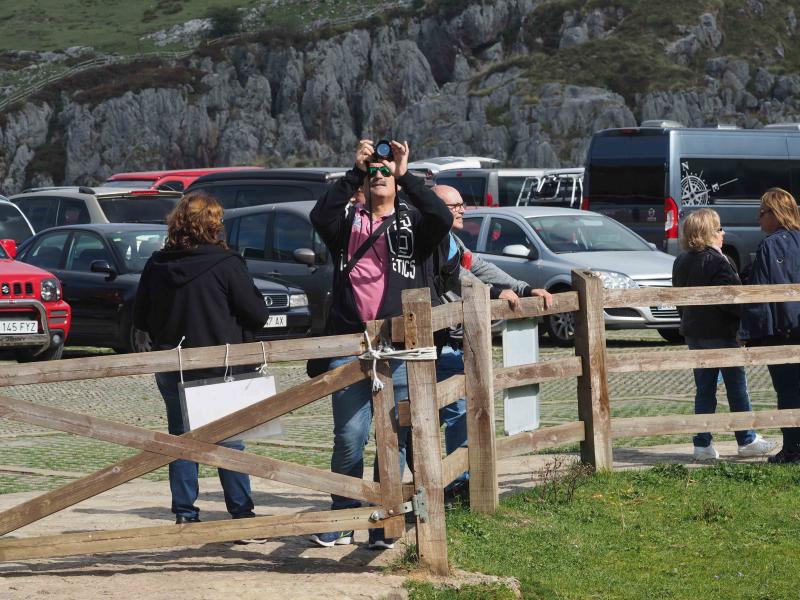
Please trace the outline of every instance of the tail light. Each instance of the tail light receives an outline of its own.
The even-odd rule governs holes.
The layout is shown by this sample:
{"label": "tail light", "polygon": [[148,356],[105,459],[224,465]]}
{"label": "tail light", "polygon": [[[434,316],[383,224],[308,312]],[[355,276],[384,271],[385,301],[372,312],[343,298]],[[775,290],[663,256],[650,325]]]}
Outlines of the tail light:
{"label": "tail light", "polygon": [[491,207],[495,206],[493,197],[491,193],[487,193],[486,196],[486,205],[487,207]]}
{"label": "tail light", "polygon": [[581,210],[589,210],[589,197],[587,196],[582,198],[581,206]]}
{"label": "tail light", "polygon": [[664,208],[665,222],[664,220],[665,236],[666,239],[678,239],[678,207],[675,201],[670,197],[666,197],[664,203]]}
{"label": "tail light", "polygon": [[129,195],[134,196],[150,196],[159,195],[162,191],[155,189],[144,189],[142,190],[135,190],[130,192]]}

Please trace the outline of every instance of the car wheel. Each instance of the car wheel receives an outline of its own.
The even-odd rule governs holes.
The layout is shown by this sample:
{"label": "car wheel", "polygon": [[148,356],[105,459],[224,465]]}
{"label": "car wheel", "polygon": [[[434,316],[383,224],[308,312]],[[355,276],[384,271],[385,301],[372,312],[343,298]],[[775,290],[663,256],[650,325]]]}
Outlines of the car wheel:
{"label": "car wheel", "polygon": [[575,317],[573,312],[566,312],[545,316],[545,327],[549,337],[557,346],[568,347],[574,345],[575,327]]}
{"label": "car wheel", "polygon": [[57,360],[62,358],[64,347],[63,343],[57,346],[48,348],[48,349],[38,354],[33,349],[20,349],[15,351],[16,360],[20,363],[36,362],[40,361]]}
{"label": "car wheel", "polygon": [[681,344],[685,342],[683,334],[681,335],[678,328],[660,328],[657,330],[661,337],[665,340],[671,343],[681,343]]}

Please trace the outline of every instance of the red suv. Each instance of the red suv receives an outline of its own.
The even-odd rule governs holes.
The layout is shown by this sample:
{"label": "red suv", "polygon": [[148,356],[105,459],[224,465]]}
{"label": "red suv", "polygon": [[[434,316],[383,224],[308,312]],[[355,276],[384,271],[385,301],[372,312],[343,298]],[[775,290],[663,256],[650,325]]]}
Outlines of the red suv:
{"label": "red suv", "polygon": [[208,174],[229,171],[237,171],[250,168],[264,170],[257,167],[207,167],[201,168],[117,173],[110,176],[102,185],[106,187],[144,188],[148,189],[182,191],[198,178]]}
{"label": "red suv", "polygon": [[71,308],[63,299],[60,281],[46,270],[14,260],[16,253],[16,244],[13,239],[0,240],[0,348],[13,350],[19,362],[60,359],[71,323]]}

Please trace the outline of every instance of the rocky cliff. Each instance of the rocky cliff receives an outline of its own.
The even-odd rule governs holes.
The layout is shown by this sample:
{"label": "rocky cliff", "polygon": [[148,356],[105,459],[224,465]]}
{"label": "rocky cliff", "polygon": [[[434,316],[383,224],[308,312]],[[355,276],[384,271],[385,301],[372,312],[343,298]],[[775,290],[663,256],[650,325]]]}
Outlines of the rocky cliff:
{"label": "rocky cliff", "polygon": [[[215,165],[257,164],[270,165],[349,164],[358,138],[390,136],[411,141],[413,157],[452,154],[497,156],[511,166],[569,166],[581,164],[593,130],[630,125],[646,118],[669,118],[694,126],[725,122],[751,128],[778,121],[800,121],[800,78],[793,70],[794,2],[782,3],[778,17],[755,0],[742,3],[745,13],[697,12],[696,4],[664,21],[637,14],[636,3],[619,1],[620,6],[576,1],[499,0],[488,3],[449,2],[433,10],[399,13],[314,40],[272,32],[236,44],[199,50],[195,55],[173,64],[134,63],[68,79],[0,115],[0,191],[10,195],[29,185],[95,184],[116,171]],[[741,51],[729,38],[737,33],[737,14],[744,20],[758,19],[780,29],[780,36]],[[637,42],[630,33],[650,26],[658,33]]]}

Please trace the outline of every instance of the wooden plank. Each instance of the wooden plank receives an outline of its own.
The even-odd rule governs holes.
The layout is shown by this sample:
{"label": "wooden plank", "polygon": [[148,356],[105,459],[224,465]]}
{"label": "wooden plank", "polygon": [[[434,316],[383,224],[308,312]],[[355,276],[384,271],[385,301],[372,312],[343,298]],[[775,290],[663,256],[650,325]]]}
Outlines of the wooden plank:
{"label": "wooden plank", "polygon": [[750,366],[770,364],[783,364],[800,362],[800,345],[752,347],[706,350],[682,350],[639,353],[609,354],[607,358],[607,371],[611,373],[644,372],[698,368],[711,368],[735,366]]}
{"label": "wooden plank", "polygon": [[683,287],[679,288],[663,287],[652,287],[635,289],[613,290],[604,290],[603,305],[608,308],[640,306],[655,306],[661,304],[670,304],[678,306],[700,305],[736,304],[770,302],[800,301],[800,284],[775,284],[777,285]]}
{"label": "wooden plank", "polygon": [[247,519],[222,520],[180,525],[167,525],[106,531],[94,531],[0,540],[0,561],[11,561],[85,554],[93,554],[205,544],[257,537],[293,536],[323,532],[347,530],[362,530],[375,526],[368,519],[376,507],[364,507],[355,509],[318,512],[302,512],[283,515],[264,516]]}
{"label": "wooden plank", "polygon": [[[160,455],[146,452],[119,462],[59,488],[41,495],[0,514],[0,536],[5,534],[154,470],[168,464],[171,460]],[[267,402],[257,404],[190,432],[181,436],[209,442],[217,442],[252,428],[257,423],[262,423],[326,396],[334,391],[366,378],[359,360],[335,369],[274,396]]]}
{"label": "wooden plank", "polygon": [[510,306],[506,300],[492,300],[491,305],[491,319],[514,319],[536,317],[567,312],[577,311],[579,307],[577,292],[570,291],[553,294],[553,305],[549,308],[545,307],[543,297],[530,297],[520,298],[520,307],[514,310]]}
{"label": "wooden plank", "polygon": [[[165,350],[153,352],[69,359],[21,364],[0,365],[0,386],[7,386],[144,374],[179,370],[178,350]],[[358,354],[363,351],[363,334],[344,335],[263,342],[268,363],[321,357],[332,357]],[[184,370],[224,366],[226,350],[224,346],[183,349],[180,354]],[[231,366],[263,363],[262,343],[230,344],[228,362]]]}
{"label": "wooden plank", "polygon": [[556,447],[571,443],[584,441],[586,429],[583,422],[575,422],[517,434],[509,437],[499,438],[496,443],[498,459],[504,459],[537,451],[542,449]]}
{"label": "wooden plank", "polygon": [[[375,432],[376,456],[378,463],[380,485],[379,483],[380,504],[390,507],[399,505],[403,502],[402,495],[398,440],[392,374],[388,361],[378,361],[377,369],[379,378],[383,385],[383,389],[373,394],[373,407]],[[398,516],[383,522],[386,537],[391,538],[401,537],[405,530],[404,516]],[[356,497],[342,494],[347,497]]]}
{"label": "wooden plank", "polygon": [[495,390],[499,390],[549,381],[580,376],[582,374],[581,357],[575,356],[538,363],[509,367],[494,368],[494,382]]}
{"label": "wooden plank", "polygon": [[119,423],[96,417],[70,412],[57,408],[40,405],[0,395],[0,417],[138,449],[172,459],[183,459],[243,473],[308,489],[327,492],[376,503],[382,501],[377,484],[307,466],[256,455],[192,439]]}
{"label": "wooden plank", "polygon": [[576,314],[575,341],[575,353],[581,358],[583,374],[578,378],[578,416],[587,429],[585,439],[581,444],[581,460],[594,466],[595,470],[613,470],[613,465],[610,430],[610,413],[606,364],[605,326],[603,308],[603,289],[601,279],[591,271],[574,269],[572,273],[572,282],[580,297],[580,309]]}
{"label": "wooden plank", "polygon": [[[462,303],[460,301],[446,303],[432,308],[431,313],[432,327],[433,331],[437,331],[455,326],[462,322],[463,318]],[[392,342],[404,342],[404,321],[403,317],[395,317],[391,319],[392,337]]]}
{"label": "wooden plank", "polygon": [[[414,476],[416,488],[424,488],[427,496],[428,518],[424,521],[417,519],[417,547],[420,564],[438,575],[447,575],[449,571],[444,512],[439,412],[436,397],[436,369],[434,360],[426,361],[411,361],[407,363],[409,395],[412,420],[412,432],[414,443]],[[417,289],[402,291],[402,300],[404,319],[405,345],[408,349],[430,347],[434,345],[431,317],[430,289]]]}
{"label": "wooden plank", "polygon": [[677,415],[612,419],[611,428],[613,438],[626,437],[643,437],[668,434],[693,433],[704,431],[716,432],[785,427],[800,427],[800,408],[780,410],[693,415]]}
{"label": "wooden plank", "polygon": [[499,501],[495,447],[494,384],[492,351],[491,316],[489,286],[476,281],[464,280],[462,284],[464,319],[464,363],[470,479],[470,511],[491,514],[496,511]]}
{"label": "wooden plank", "polygon": [[459,477],[465,472],[470,470],[469,461],[469,453],[467,447],[460,447],[444,458],[442,465],[443,478],[443,482],[445,486],[451,483]]}
{"label": "wooden plank", "polygon": [[[437,383],[436,392],[437,400],[440,409],[441,408],[464,397],[465,397],[465,376],[462,374],[457,374],[441,382]],[[409,402],[406,400],[398,403],[398,423],[402,426],[411,426],[411,416]]]}

